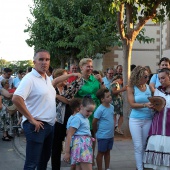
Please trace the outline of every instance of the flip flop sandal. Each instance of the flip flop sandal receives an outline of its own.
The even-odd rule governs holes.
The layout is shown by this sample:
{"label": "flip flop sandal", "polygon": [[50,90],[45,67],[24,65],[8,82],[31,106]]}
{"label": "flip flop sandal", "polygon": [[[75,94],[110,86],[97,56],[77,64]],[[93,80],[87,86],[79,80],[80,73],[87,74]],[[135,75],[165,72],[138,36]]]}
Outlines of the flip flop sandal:
{"label": "flip flop sandal", "polygon": [[9,139],[13,139],[14,137],[8,134],[7,136]]}
{"label": "flip flop sandal", "polygon": [[5,138],[3,135],[2,140],[5,141],[12,141],[7,137],[9,136],[5,136]]}

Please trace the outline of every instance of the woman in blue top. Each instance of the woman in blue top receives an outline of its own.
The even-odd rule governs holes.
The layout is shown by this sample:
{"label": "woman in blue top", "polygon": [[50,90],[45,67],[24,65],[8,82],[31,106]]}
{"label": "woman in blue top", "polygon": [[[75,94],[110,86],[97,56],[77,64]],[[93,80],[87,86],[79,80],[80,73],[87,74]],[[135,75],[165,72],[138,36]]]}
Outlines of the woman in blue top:
{"label": "woman in blue top", "polygon": [[127,89],[128,101],[132,109],[130,114],[129,125],[130,131],[131,133],[134,146],[135,158],[136,162],[137,170],[143,170],[143,162],[142,164],[144,150],[146,143],[146,141],[152,120],[152,113],[150,108],[152,107],[151,103],[149,102],[148,97],[151,97],[151,92],[149,86],[145,83],[147,83],[149,77],[146,68],[141,66],[137,66],[132,72],[130,77],[129,84]]}
{"label": "woman in blue top", "polygon": [[[153,94],[155,91],[155,89],[159,87],[160,85],[161,87],[161,84],[158,77],[158,74],[154,74],[151,79],[149,85],[152,92]],[[164,57],[162,58],[161,59],[158,64],[160,70],[161,69],[166,68],[170,68],[170,62],[169,58]]]}

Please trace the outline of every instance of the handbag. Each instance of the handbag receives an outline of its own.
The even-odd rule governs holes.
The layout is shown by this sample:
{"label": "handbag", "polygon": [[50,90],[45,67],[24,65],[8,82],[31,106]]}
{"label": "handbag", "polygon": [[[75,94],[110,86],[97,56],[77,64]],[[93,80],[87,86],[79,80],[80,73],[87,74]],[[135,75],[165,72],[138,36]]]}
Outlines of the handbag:
{"label": "handbag", "polygon": [[6,108],[8,113],[12,116],[12,115],[16,113],[17,111],[16,105],[12,104],[11,106],[7,106],[4,104],[3,104]]}

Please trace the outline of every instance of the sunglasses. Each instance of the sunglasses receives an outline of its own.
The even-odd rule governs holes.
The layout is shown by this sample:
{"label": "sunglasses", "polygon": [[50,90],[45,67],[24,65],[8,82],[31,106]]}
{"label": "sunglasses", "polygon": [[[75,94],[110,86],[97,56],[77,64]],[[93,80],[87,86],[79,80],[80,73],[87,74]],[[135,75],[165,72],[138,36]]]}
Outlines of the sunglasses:
{"label": "sunglasses", "polygon": [[149,76],[145,75],[144,77],[145,79],[149,79]]}

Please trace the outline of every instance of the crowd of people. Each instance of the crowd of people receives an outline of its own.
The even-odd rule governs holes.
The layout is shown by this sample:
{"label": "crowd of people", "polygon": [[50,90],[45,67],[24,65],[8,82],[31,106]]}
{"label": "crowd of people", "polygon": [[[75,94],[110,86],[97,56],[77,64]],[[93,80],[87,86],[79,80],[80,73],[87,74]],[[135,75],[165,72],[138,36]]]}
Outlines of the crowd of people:
{"label": "crowd of people", "polygon": [[[3,133],[2,141],[11,141],[13,136],[9,134],[10,125],[9,121],[11,117],[15,117],[16,111],[20,114],[21,118],[17,124],[21,123],[26,139],[26,156],[24,170],[31,169],[45,170],[51,156],[52,170],[60,170],[61,164],[61,155],[63,148],[63,142],[65,140],[64,161],[71,164],[70,170],[91,170],[97,165],[97,170],[102,170],[102,163],[104,158],[105,170],[110,170],[110,155],[114,142],[114,132],[120,135],[124,134],[122,127],[123,121],[123,102],[122,93],[127,92],[128,101],[131,109],[129,116],[129,126],[134,146],[134,152],[136,163],[136,170],[143,170],[145,167],[157,170],[166,170],[170,169],[169,129],[170,123],[169,117],[170,103],[169,97],[170,91],[170,59],[163,57],[158,64],[160,69],[157,74],[152,74],[149,66],[139,66],[131,65],[131,75],[128,84],[123,84],[123,68],[121,64],[113,68],[108,68],[104,75],[101,71],[93,70],[93,60],[89,58],[84,58],[80,60],[79,64],[72,63],[69,70],[58,68],[52,69],[50,66],[50,53],[44,49],[36,51],[33,59],[34,67],[25,71],[19,70],[16,78],[11,78],[12,70],[9,68],[4,68],[3,73],[0,77],[0,126]],[[166,101],[166,105],[161,111],[157,111],[154,105],[147,99],[152,96],[158,96],[163,97]],[[12,106],[14,111],[11,115],[10,108]],[[95,161],[95,149],[97,149],[96,162]]]}

